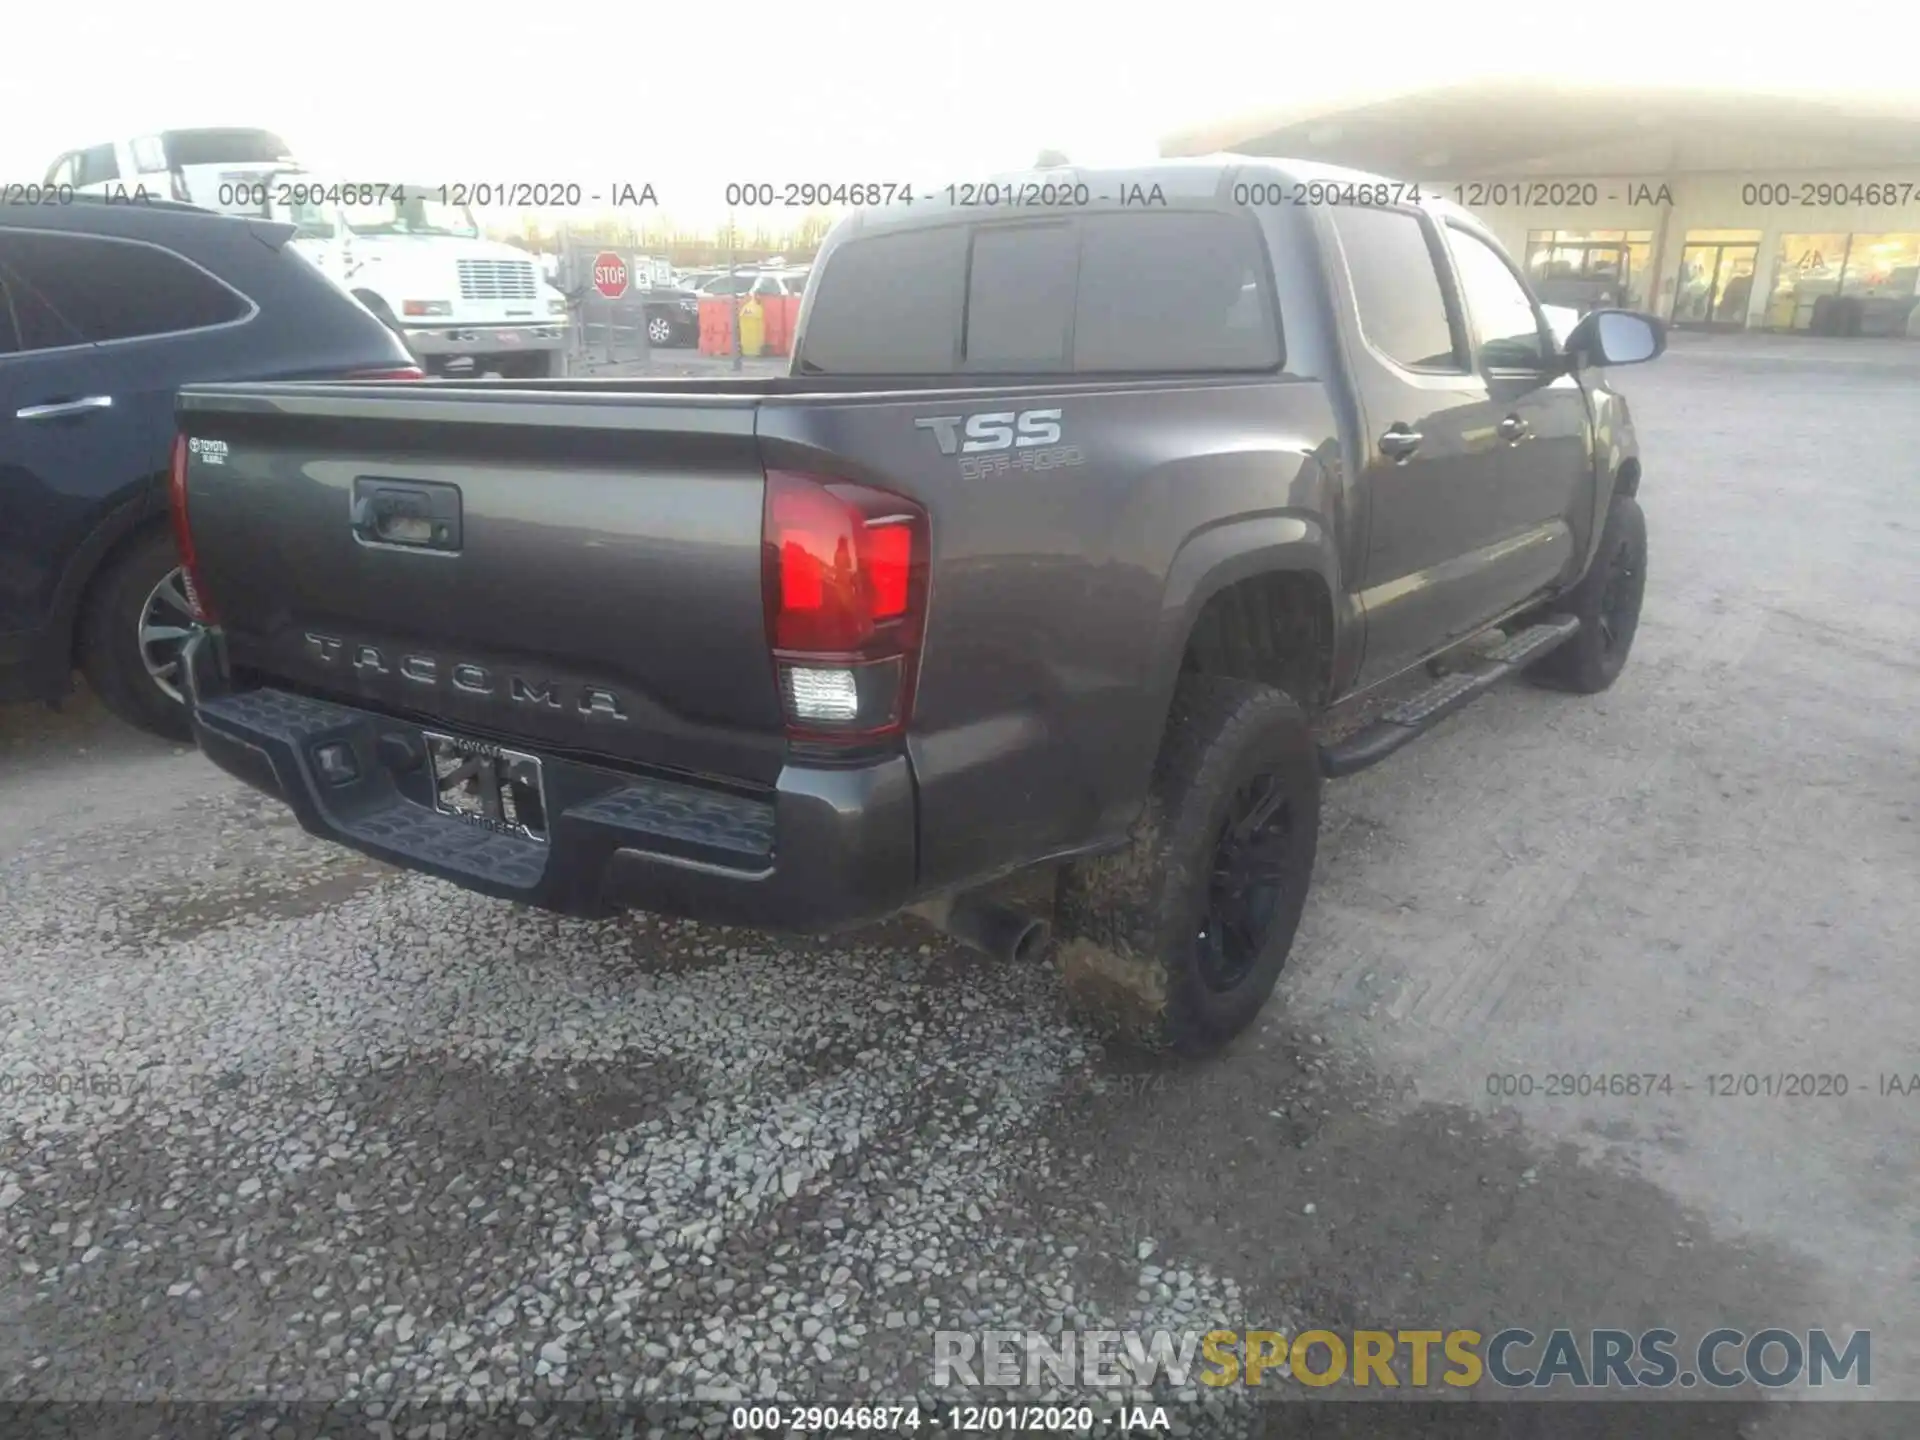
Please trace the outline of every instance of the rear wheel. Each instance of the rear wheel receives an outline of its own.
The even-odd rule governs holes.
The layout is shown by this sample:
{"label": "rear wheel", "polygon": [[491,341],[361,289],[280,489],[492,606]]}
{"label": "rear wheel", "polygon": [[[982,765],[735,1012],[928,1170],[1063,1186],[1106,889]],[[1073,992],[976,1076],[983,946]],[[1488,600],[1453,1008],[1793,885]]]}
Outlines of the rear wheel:
{"label": "rear wheel", "polygon": [[150,529],[129,541],[95,577],[81,618],[79,664],[93,689],[112,712],[133,725],[170,739],[183,740],[191,738],[181,671],[181,653],[190,634],[192,620],[172,539],[164,528]]}
{"label": "rear wheel", "polygon": [[1612,686],[1623,668],[1635,637],[1644,594],[1647,560],[1647,538],[1644,514],[1631,496],[1616,496],[1610,507],[1600,543],[1586,574],[1555,608],[1558,613],[1574,615],[1581,620],[1581,630],[1530,667],[1529,676],[1542,684],[1579,693],[1598,693]]}
{"label": "rear wheel", "polygon": [[649,318],[647,324],[647,334],[650,345],[657,347],[665,347],[670,345],[674,338],[674,327],[671,320],[666,315],[654,315]]}
{"label": "rear wheel", "polygon": [[1126,1039],[1191,1054],[1213,1051],[1252,1022],[1275,986],[1301,917],[1316,852],[1321,778],[1317,753],[1305,715],[1290,697],[1263,685],[1209,676],[1187,676],[1177,692],[1147,808],[1127,851],[1068,867],[1061,877],[1056,904],[1063,978],[1075,1006]]}

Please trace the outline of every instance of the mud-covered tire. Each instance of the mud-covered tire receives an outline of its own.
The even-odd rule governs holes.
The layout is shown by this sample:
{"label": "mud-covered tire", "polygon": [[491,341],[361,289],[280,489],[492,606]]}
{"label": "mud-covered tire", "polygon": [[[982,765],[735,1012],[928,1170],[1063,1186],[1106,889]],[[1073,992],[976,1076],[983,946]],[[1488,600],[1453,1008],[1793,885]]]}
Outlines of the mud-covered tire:
{"label": "mud-covered tire", "polygon": [[1616,496],[1610,506],[1601,539],[1586,574],[1553,608],[1554,613],[1579,617],[1581,630],[1528,669],[1529,678],[1543,685],[1582,694],[1598,693],[1610,687],[1621,673],[1635,637],[1644,594],[1647,560],[1647,536],[1644,514],[1633,497]]}
{"label": "mud-covered tire", "polygon": [[[1215,1050],[1251,1023],[1270,995],[1293,943],[1311,876],[1317,839],[1321,779],[1317,751],[1306,716],[1292,699],[1269,686],[1193,674],[1180,680],[1154,773],[1148,804],[1127,851],[1065,867],[1056,891],[1057,958],[1069,1000],[1080,1013],[1125,1042],[1197,1056]],[[1272,878],[1241,887],[1253,908],[1237,927],[1228,918],[1227,860],[1231,822],[1249,826],[1264,806],[1272,812],[1233,853],[1247,855],[1248,872]]]}
{"label": "mud-covered tire", "polygon": [[[108,709],[124,721],[173,741],[192,738],[186,704],[162,688],[143,659],[142,628],[156,588],[179,568],[172,534],[162,525],[141,532],[119,549],[93,578],[80,619],[78,662],[90,685]],[[155,617],[169,629],[185,629],[189,620],[178,606]],[[179,690],[177,660],[170,682]]]}

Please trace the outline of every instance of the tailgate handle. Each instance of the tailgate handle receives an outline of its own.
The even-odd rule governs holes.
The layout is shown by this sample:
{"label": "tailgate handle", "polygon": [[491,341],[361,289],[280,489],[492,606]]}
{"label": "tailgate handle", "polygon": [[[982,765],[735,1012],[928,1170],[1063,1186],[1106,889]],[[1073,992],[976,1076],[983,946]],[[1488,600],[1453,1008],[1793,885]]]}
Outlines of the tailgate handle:
{"label": "tailgate handle", "polygon": [[457,486],[436,482],[393,481],[369,477],[357,477],[353,487],[351,527],[358,541],[370,545],[457,553],[461,547],[461,497]]}

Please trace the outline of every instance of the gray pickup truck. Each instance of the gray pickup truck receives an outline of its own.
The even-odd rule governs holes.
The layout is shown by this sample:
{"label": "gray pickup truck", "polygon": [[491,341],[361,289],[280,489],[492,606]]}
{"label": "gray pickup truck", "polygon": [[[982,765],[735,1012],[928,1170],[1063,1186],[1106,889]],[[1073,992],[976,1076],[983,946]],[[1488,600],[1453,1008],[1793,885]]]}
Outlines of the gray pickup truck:
{"label": "gray pickup truck", "polygon": [[[1586,693],[1612,684],[1633,641],[1647,561],[1638,457],[1626,409],[1601,370],[1661,353],[1659,321],[1600,311],[1557,339],[1518,270],[1475,219],[1394,182],[1310,165],[1229,157],[1116,172],[1050,170],[844,218],[821,249],[788,376],[770,380],[232,384],[183,391],[173,499],[183,562],[203,620],[187,651],[194,730],[207,757],[288,804],[310,832],[490,895],[582,916],[632,907],[730,924],[821,931],[910,911],[990,952],[1026,958],[1054,931],[1068,987],[1148,1040],[1199,1053],[1241,1030],[1267,1000],[1292,943],[1314,861],[1321,782],[1373,763],[1513,671]],[[1048,897],[1037,911],[1006,900],[1024,887]]]}

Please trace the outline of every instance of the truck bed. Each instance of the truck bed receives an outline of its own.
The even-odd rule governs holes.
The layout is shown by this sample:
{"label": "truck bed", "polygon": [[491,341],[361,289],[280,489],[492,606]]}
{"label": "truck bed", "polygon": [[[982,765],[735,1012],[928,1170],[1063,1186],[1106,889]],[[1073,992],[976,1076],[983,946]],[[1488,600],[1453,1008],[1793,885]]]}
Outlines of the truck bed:
{"label": "truck bed", "polygon": [[[187,467],[186,507],[224,653],[218,687],[283,695],[539,755],[590,770],[602,794],[619,778],[767,805],[769,844],[780,853],[849,821],[848,777],[906,800],[893,844],[905,873],[884,886],[889,900],[1111,839],[1131,822],[1165,701],[1160,630],[1185,623],[1174,555],[1207,513],[1243,515],[1239,544],[1308,545],[1313,516],[1340,503],[1325,458],[1336,423],[1322,386],[1306,378],[1269,375],[1002,379],[988,386],[892,377],[201,386],[181,395],[181,428],[202,447]],[[900,497],[928,517],[927,603],[906,731],[828,753],[792,738],[769,632],[764,527],[770,473],[843,482]],[[1065,415],[1063,443],[979,458],[943,453],[931,421],[1035,414]],[[441,547],[385,544],[356,529],[356,507],[391,490],[447,507],[426,520],[453,525]],[[753,908],[766,924],[812,912],[810,906]],[[652,908],[694,909],[650,894]]]}

